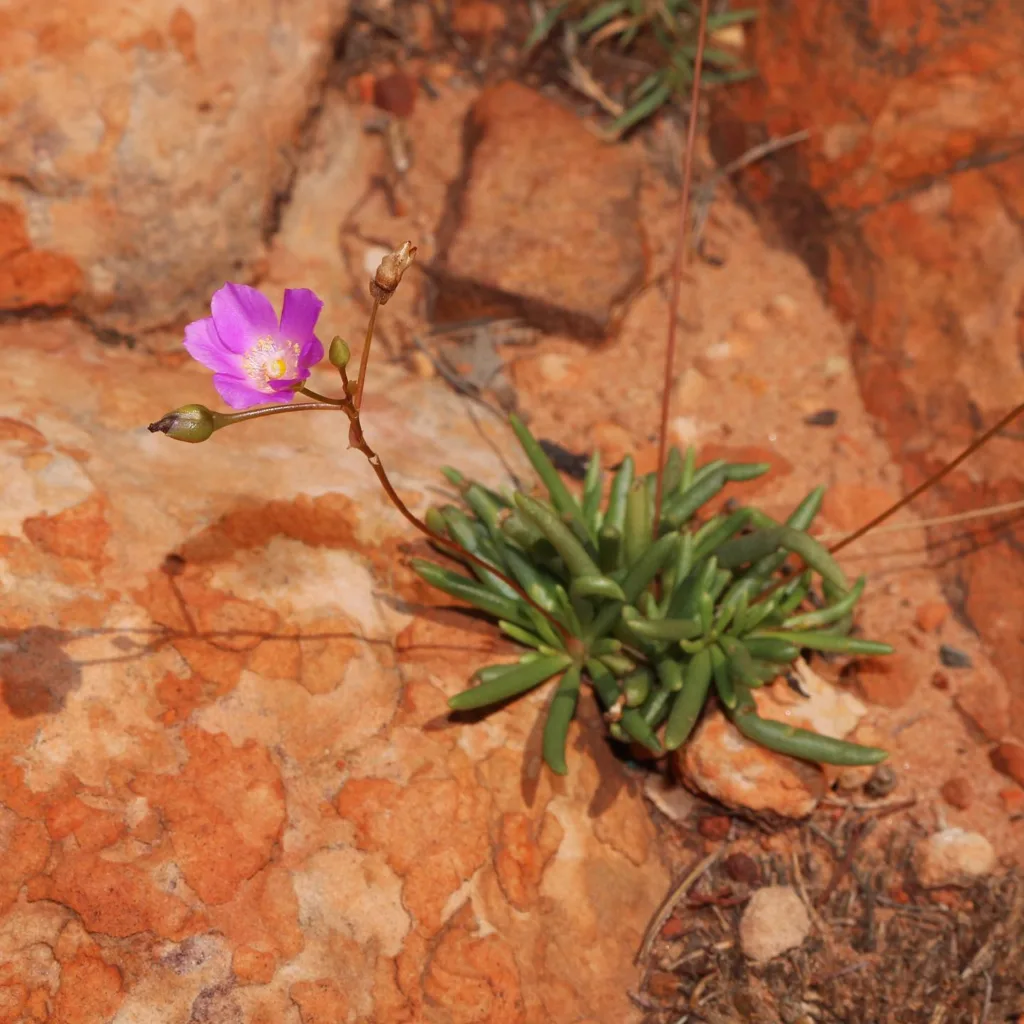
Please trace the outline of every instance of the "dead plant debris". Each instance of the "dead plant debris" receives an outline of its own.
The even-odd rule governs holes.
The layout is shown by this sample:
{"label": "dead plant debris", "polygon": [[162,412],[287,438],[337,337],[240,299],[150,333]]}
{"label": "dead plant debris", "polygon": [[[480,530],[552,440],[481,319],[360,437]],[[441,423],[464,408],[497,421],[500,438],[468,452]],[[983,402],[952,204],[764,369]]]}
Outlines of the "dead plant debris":
{"label": "dead plant debris", "polygon": [[[730,840],[686,872],[655,915],[638,959],[645,973],[632,1001],[645,1011],[644,1024],[974,1024],[1018,1023],[1024,1014],[1024,877],[1017,869],[962,890],[925,891],[918,887],[909,868],[916,833],[910,822],[898,822],[885,839],[869,845],[866,840],[883,815],[876,812],[822,808],[802,827],[787,834],[791,856],[766,851],[758,827],[734,817]],[[760,966],[748,961],[739,945],[739,922],[745,905],[758,886],[792,885],[806,905],[814,925],[803,945]],[[746,871],[733,870],[741,855]]]}

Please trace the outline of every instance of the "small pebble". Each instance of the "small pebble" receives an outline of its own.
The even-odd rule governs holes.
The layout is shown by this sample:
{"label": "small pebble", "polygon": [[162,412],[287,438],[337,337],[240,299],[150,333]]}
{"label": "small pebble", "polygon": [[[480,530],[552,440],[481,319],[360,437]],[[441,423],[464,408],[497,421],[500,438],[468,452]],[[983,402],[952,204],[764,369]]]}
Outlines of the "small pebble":
{"label": "small pebble", "polygon": [[375,80],[373,97],[375,105],[379,108],[402,118],[408,118],[414,110],[418,87],[418,81],[400,71]]}
{"label": "small pebble", "polygon": [[798,316],[800,307],[797,301],[789,295],[784,293],[778,293],[769,303],[768,310],[770,314],[786,321],[792,321]]}
{"label": "small pebble", "polygon": [[965,652],[950,645],[944,644],[939,647],[940,660],[945,667],[950,668],[970,668],[973,664],[971,657]]}
{"label": "small pebble", "polygon": [[728,836],[732,822],[727,815],[703,816],[699,821],[697,826],[699,834],[706,839],[717,841],[723,840]]}
{"label": "small pebble", "polygon": [[946,781],[941,788],[942,797],[950,806],[962,810],[967,809],[971,804],[973,795],[970,783],[965,778],[955,777]]}
{"label": "small pebble", "polygon": [[942,626],[948,616],[949,609],[947,604],[941,600],[923,604],[917,608],[915,618],[918,628],[925,633],[934,633]]}
{"label": "small pebble", "polygon": [[950,685],[949,678],[946,674],[940,670],[936,670],[932,677],[932,686],[939,690],[948,690]]}
{"label": "small pebble", "polygon": [[835,425],[838,420],[838,412],[833,409],[823,409],[804,418],[804,424],[811,426],[817,426],[830,427]]}
{"label": "small pebble", "polygon": [[897,786],[898,780],[895,770],[887,764],[882,764],[877,766],[864,786],[864,792],[870,799],[881,799],[890,794]]}
{"label": "small pebble", "polygon": [[725,872],[731,880],[755,887],[760,881],[760,867],[754,859],[745,853],[737,852],[727,857],[723,865]]}
{"label": "small pebble", "polygon": [[920,841],[915,849],[914,858],[915,873],[921,885],[928,889],[950,886],[964,887],[989,874],[996,865],[996,855],[991,843],[981,834],[956,828],[948,828]]}
{"label": "small pebble", "polygon": [[663,940],[671,940],[679,937],[685,933],[685,926],[683,920],[676,916],[672,916],[667,920],[662,928],[660,935]]}
{"label": "small pebble", "polygon": [[1011,817],[1015,817],[1019,815],[1024,815],[1024,790],[1014,787],[1008,787],[999,791],[999,796],[1006,814]]}
{"label": "small pebble", "polygon": [[409,359],[414,373],[419,377],[423,379],[431,379],[436,375],[436,370],[433,362],[425,352],[417,350],[410,354]]}
{"label": "small pebble", "polygon": [[756,891],[746,906],[741,919],[739,929],[741,946],[745,955],[756,962],[766,962],[786,951],[800,946],[809,933],[811,922],[806,908],[795,890],[787,886],[770,886]]}

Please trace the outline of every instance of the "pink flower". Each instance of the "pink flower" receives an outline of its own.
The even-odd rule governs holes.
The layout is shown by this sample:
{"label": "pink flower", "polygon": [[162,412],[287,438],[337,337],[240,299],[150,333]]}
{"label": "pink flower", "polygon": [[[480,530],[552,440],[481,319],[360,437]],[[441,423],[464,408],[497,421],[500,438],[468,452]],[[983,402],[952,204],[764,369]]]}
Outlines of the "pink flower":
{"label": "pink flower", "polygon": [[247,286],[228,283],[214,294],[211,303],[212,316],[189,324],[185,330],[185,347],[192,357],[214,371],[213,384],[221,396],[231,408],[243,409],[273,401],[292,401],[297,388],[309,377],[311,367],[323,358],[324,348],[313,332],[323,304],[313,291],[306,289],[285,290],[281,316],[279,321],[270,302],[259,291]]}

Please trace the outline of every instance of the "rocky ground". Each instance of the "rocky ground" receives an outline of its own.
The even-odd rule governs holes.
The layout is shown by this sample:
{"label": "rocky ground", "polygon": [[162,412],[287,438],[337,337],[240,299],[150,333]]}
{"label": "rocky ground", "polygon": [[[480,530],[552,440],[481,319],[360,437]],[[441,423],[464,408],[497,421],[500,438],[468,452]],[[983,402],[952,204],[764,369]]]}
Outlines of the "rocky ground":
{"label": "rocky ground", "polygon": [[[813,662],[819,724],[872,737],[891,750],[892,777],[830,776],[734,744],[712,716],[681,766],[627,764],[608,751],[595,707],[587,704],[573,730],[567,780],[542,771],[535,725],[539,694],[472,724],[449,722],[443,703],[504,642],[441,604],[403,565],[412,538],[331,416],[283,417],[224,432],[197,449],[149,434],[144,425],[186,400],[215,401],[206,373],[180,351],[183,319],[205,315],[200,287],[224,268],[198,242],[191,276],[163,278],[149,311],[131,321],[132,290],[112,305],[101,297],[116,230],[71,253],[85,297],[73,313],[40,314],[57,274],[37,242],[6,255],[10,287],[44,289],[0,327],[8,383],[0,407],[4,500],[0,510],[0,1021],[108,1022],[573,1021],[677,1020],[689,1005],[717,1019],[805,1020],[873,977],[887,990],[911,992],[916,917],[960,971],[1017,925],[1013,865],[1024,858],[1024,753],[1008,727],[1015,682],[991,660],[992,647],[951,602],[937,570],[949,553],[906,512],[899,531],[871,536],[842,554],[848,571],[869,576],[860,622],[899,653],[881,661]],[[272,226],[244,224],[228,255],[277,302],[283,287],[313,287],[327,303],[320,323],[358,345],[367,312],[365,283],[385,247],[412,239],[419,262],[381,318],[365,426],[405,499],[421,510],[437,498],[445,462],[497,484],[525,471],[499,413],[515,406],[539,435],[567,449],[652,465],[677,197],[678,126],[666,119],[617,149],[601,144],[564,92],[477,80],[504,60],[499,6],[463,4],[478,18],[447,37],[417,5],[416,50],[398,74],[371,23],[353,22],[307,84],[288,81],[316,110],[297,134],[286,188],[270,163],[242,187],[278,193]],[[900,495],[904,475],[866,403],[851,340],[798,256],[773,246],[721,181],[683,294],[678,379],[673,382],[672,438],[702,452],[768,459],[774,472],[734,495],[781,514],[819,482],[829,486],[821,530],[840,537]],[[936,1005],[1024,1013],[1013,957],[979,960],[960,994],[932,987],[913,995],[933,1018]],[[792,949],[763,968],[751,894],[770,883],[797,895]],[[181,17],[156,37],[139,67],[190,59]],[[293,29],[319,40],[339,12],[312,4]],[[777,684],[778,714],[808,714],[803,699]],[[852,1004],[843,1020],[880,1019],[896,1006]],[[136,270],[132,286],[145,295],[160,260]],[[677,776],[721,800],[691,796]]]}

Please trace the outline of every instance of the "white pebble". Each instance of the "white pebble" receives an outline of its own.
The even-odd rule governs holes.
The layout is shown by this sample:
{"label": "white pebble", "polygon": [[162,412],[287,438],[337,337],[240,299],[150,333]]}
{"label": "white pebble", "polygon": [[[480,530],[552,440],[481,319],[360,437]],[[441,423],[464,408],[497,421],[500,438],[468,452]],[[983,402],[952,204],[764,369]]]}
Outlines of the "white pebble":
{"label": "white pebble", "polygon": [[996,854],[990,842],[981,834],[957,828],[946,828],[919,842],[915,850],[914,864],[917,877],[922,886],[929,888],[952,886],[964,887],[991,873],[996,863]]}
{"label": "white pebble", "polygon": [[787,886],[769,886],[756,891],[745,908],[739,927],[741,946],[745,955],[756,962],[766,962],[786,951],[800,946],[809,933],[811,922],[806,908],[795,890]]}

